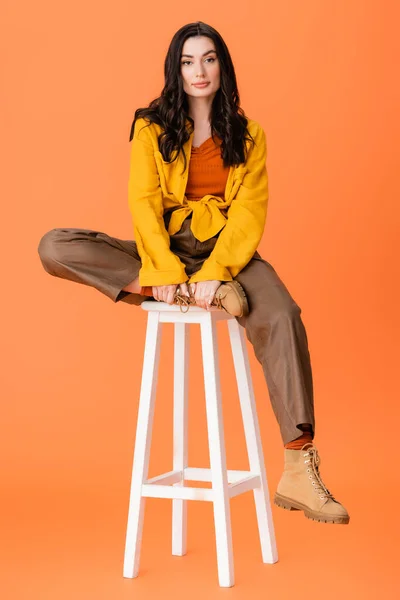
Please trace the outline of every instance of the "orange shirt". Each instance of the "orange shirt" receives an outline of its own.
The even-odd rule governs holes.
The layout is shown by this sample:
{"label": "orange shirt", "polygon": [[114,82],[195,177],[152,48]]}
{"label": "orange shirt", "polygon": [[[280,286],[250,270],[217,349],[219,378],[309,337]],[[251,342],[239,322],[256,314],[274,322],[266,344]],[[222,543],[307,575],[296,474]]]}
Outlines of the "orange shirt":
{"label": "orange shirt", "polygon": [[[188,179],[185,194],[188,200],[200,200],[204,195],[211,194],[224,198],[224,192],[229,171],[229,167],[224,167],[222,158],[220,154],[220,145],[221,140],[215,135],[216,142],[210,137],[197,147],[192,146],[189,168]],[[152,286],[143,286],[140,292],[141,295],[152,295]]]}
{"label": "orange shirt", "polygon": [[204,195],[211,194],[224,198],[224,193],[229,170],[229,167],[224,167],[222,158],[220,155],[220,139],[215,135],[216,142],[210,137],[197,147],[192,147],[187,184],[185,194],[188,200],[200,200]]}

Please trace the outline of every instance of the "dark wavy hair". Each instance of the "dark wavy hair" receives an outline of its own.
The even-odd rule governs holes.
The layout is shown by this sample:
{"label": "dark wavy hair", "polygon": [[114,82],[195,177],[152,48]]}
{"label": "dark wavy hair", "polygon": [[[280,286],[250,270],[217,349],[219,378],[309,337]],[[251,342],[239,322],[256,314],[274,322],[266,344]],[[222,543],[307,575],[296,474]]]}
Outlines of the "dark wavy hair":
{"label": "dark wavy hair", "polygon": [[[138,108],[135,112],[130,134],[129,141],[133,138],[135,122],[139,118],[144,118],[151,123],[157,123],[163,130],[158,138],[159,148],[165,162],[173,162],[182,150],[184,157],[185,171],[187,164],[186,156],[183,149],[183,145],[189,138],[194,129],[194,122],[188,113],[188,104],[187,95],[184,90],[181,74],[181,56],[183,45],[188,37],[205,36],[213,40],[220,65],[220,86],[216,93],[212,104],[210,121],[212,138],[216,135],[222,140],[221,149],[221,155],[225,167],[244,163],[246,158],[246,140],[256,143],[247,129],[248,120],[243,110],[239,105],[240,101],[233,62],[227,47],[220,34],[212,27],[200,21],[182,26],[174,35],[168,49],[164,64],[164,72],[165,84],[160,96],[150,102],[147,108]],[[174,149],[177,153],[172,161],[171,157]],[[188,119],[191,126],[190,132],[186,125]]]}

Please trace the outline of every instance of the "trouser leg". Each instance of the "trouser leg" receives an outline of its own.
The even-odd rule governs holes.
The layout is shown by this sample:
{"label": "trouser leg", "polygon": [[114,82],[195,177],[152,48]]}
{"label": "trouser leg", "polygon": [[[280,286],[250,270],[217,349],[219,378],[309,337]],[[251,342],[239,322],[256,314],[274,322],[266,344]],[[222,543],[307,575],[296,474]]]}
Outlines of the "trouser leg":
{"label": "trouser leg", "polygon": [[302,435],[302,430],[298,425],[309,422],[312,426],[312,438],[315,434],[315,424],[312,371],[306,331],[300,315],[301,310],[272,266],[257,253],[235,278],[244,288],[249,303],[250,313],[245,317],[236,317],[238,321],[245,329],[248,340],[252,343],[256,357],[262,366],[273,410],[279,425],[282,439],[284,444]]}
{"label": "trouser leg", "polygon": [[152,298],[121,290],[138,276],[141,264],[135,241],[117,239],[105,233],[87,229],[69,228],[55,228],[44,234],[38,245],[38,251],[43,267],[49,274],[72,281],[93,287],[107,296],[114,302],[122,301],[131,304],[139,305],[144,301]]}

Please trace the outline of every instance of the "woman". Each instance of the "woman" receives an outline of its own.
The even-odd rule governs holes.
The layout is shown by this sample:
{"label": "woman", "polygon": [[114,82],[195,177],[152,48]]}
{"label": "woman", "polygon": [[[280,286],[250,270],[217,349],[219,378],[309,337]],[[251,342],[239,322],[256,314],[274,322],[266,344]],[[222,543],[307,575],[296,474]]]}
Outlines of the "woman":
{"label": "woman", "polygon": [[132,141],[129,181],[129,204],[133,219],[135,241],[118,239],[97,231],[71,228],[50,230],[41,238],[38,250],[44,268],[50,274],[94,287],[112,299],[138,305],[148,299],[180,304],[187,311],[193,303],[207,310],[212,304],[231,313],[245,329],[265,376],[273,409],[279,425],[284,447],[284,470],[275,495],[275,504],[290,510],[303,510],[306,517],[322,522],[349,523],[348,511],[333,496],[322,481],[319,470],[320,457],[314,443],[315,427],[312,374],[306,332],[300,316],[301,310],[274,269],[256,250],[264,229],[268,199],[265,132],[255,120],[247,119],[240,107],[234,67],[227,47],[217,31],[203,22],[184,25],[173,37],[165,61],[165,85],[160,97],[152,101],[148,107],[136,110],[130,137]]}

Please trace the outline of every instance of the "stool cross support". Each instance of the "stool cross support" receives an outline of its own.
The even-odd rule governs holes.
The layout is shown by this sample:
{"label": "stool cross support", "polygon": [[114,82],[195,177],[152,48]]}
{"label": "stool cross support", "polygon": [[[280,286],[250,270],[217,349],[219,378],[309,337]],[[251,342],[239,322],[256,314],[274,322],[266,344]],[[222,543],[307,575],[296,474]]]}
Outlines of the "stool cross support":
{"label": "stool cross support", "polygon": [[[233,316],[220,309],[214,308],[208,311],[193,305],[185,314],[176,306],[161,302],[145,301],[140,305],[148,314],[143,369],[137,421],[124,560],[124,577],[132,578],[138,576],[143,526],[145,497],[172,499],[172,554],[182,556],[187,553],[187,500],[213,501],[219,586],[230,587],[234,585],[234,576],[230,503],[229,499],[252,489],[254,497],[263,563],[275,563],[278,559],[266,473],[256,407],[244,330]],[[148,479],[148,472],[160,352],[162,323],[174,323],[174,404],[173,427],[173,463],[171,471]],[[237,383],[249,462],[250,471],[227,470],[220,385],[217,332],[216,325],[219,320],[227,321]],[[200,323],[204,377],[210,468],[188,467],[188,402],[189,326],[193,323]],[[211,489],[183,485],[186,480],[212,482]]]}

